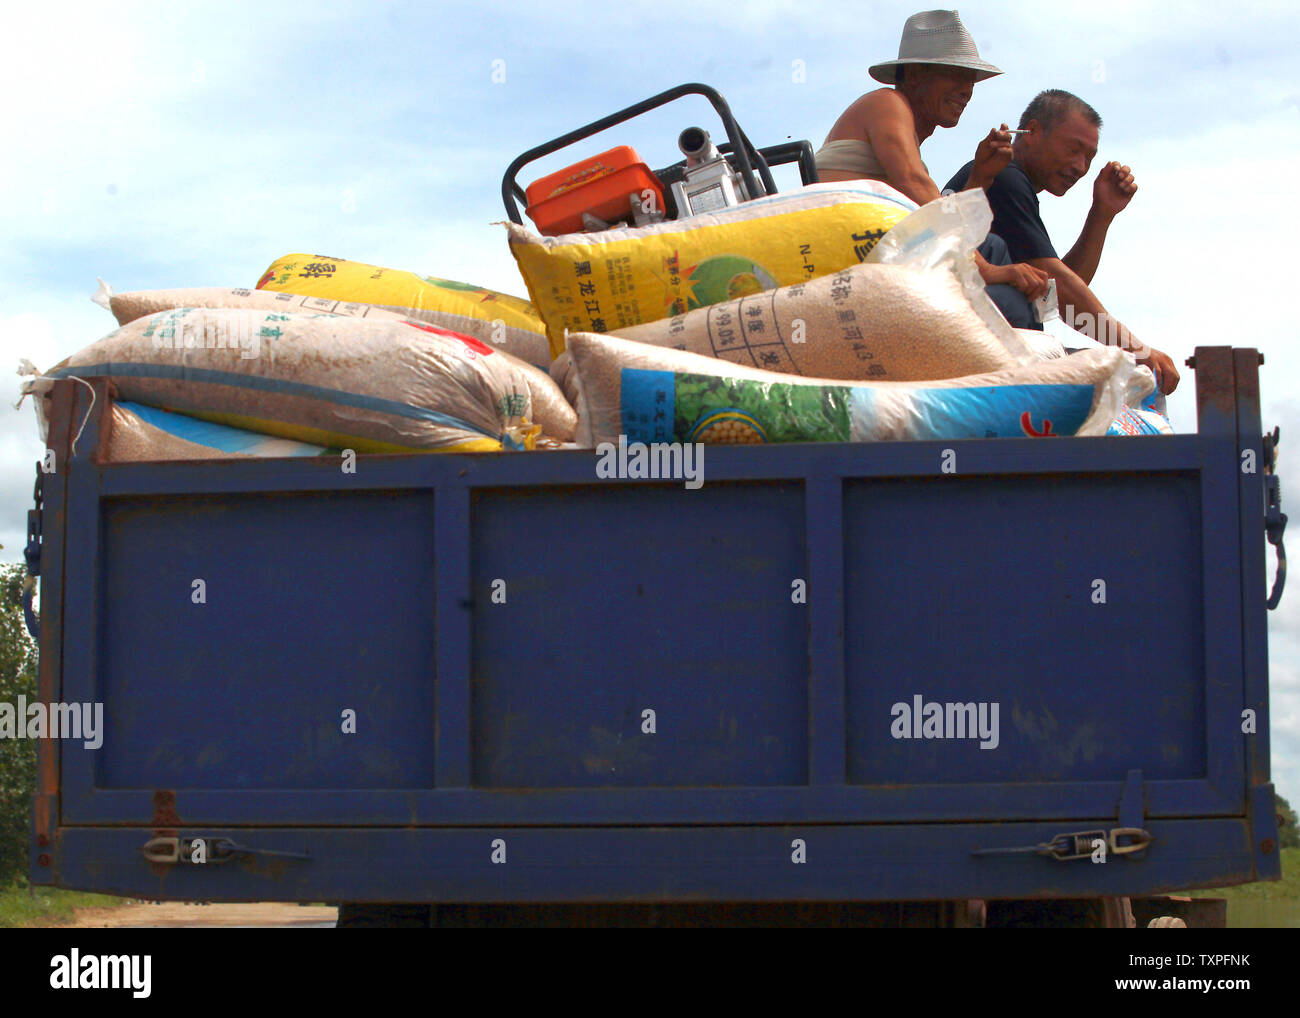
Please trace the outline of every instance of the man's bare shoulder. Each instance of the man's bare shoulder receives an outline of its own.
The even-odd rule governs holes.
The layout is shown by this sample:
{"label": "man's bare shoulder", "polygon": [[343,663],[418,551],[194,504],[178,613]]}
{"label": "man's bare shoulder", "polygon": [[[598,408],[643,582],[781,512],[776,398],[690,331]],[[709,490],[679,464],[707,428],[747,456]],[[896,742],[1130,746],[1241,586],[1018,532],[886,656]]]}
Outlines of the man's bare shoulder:
{"label": "man's bare shoulder", "polygon": [[834,126],[828,140],[847,138],[860,138],[867,133],[867,125],[887,122],[912,123],[912,112],[906,101],[894,88],[885,87],[860,96],[844,112]]}

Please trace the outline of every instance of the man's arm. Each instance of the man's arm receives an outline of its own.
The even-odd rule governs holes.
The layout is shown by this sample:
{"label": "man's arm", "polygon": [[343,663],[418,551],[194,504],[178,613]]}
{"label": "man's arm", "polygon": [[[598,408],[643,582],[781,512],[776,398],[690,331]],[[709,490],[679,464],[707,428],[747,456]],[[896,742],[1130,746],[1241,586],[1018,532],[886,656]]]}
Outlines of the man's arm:
{"label": "man's arm", "polygon": [[1094,184],[1093,202],[1078,240],[1062,260],[1085,284],[1090,285],[1096,273],[1109,227],[1115,216],[1125,208],[1138,189],[1130,168],[1115,162],[1111,162],[1102,168]]}
{"label": "man's arm", "polygon": [[1077,241],[1061,261],[1077,275],[1083,284],[1090,284],[1097,270],[1111,218],[1099,212],[1095,206],[1089,211],[1082,231]]}
{"label": "man's arm", "polygon": [[[916,140],[915,123],[911,109],[897,92],[883,90],[869,95],[863,105],[864,132],[890,183],[920,205],[940,198],[940,191],[923,164]],[[968,179],[962,190],[988,188],[1012,159],[1011,137],[1004,123],[1001,129],[992,129],[978,145]]]}
{"label": "man's arm", "polygon": [[[1167,394],[1173,392],[1179,381],[1179,374],[1171,358],[1162,352],[1141,343],[1124,324],[1109,314],[1086,282],[1061,259],[1057,258],[1028,259],[1030,264],[1047,272],[1057,282],[1058,302],[1062,310],[1065,323],[1102,344],[1121,347],[1134,353],[1136,358],[1152,370],[1160,391]],[[1089,316],[1081,320],[1080,315]]]}
{"label": "man's arm", "polygon": [[886,173],[889,183],[917,203],[923,205],[940,197],[940,191],[924,167],[916,140],[915,122],[910,108],[902,97],[894,90],[881,90],[868,95],[863,105],[863,128],[872,150]]}

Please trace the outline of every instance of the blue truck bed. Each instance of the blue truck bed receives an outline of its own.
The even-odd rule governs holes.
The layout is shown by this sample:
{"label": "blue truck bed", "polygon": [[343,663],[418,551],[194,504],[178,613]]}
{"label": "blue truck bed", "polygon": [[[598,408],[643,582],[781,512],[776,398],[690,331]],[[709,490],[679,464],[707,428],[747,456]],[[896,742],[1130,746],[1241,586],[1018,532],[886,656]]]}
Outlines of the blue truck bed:
{"label": "blue truck bed", "polygon": [[[333,458],[102,465],[95,456],[109,404],[104,386],[72,451],[91,393],[70,380],[56,385],[50,439],[58,468],[41,479],[41,698],[104,704],[103,744],[40,743],[31,881],[152,899],[437,902],[830,902],[1138,895],[1277,878],[1276,822],[1269,779],[1264,466],[1256,351],[1203,347],[1195,353],[1199,433],[1169,437],[708,447],[704,483],[597,479],[592,452],[361,457],[350,474]],[[1083,833],[1084,857],[986,851],[1038,845]],[[1100,865],[1090,831],[1112,841]],[[1255,733],[1243,734],[1243,711],[1255,711]],[[956,728],[983,717],[984,734]]]}

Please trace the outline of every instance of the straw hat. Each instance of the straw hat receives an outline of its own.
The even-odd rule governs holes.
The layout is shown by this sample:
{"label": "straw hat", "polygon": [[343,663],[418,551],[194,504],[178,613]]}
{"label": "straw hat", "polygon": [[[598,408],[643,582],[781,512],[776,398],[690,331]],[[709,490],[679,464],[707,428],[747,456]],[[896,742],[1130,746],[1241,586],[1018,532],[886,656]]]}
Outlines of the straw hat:
{"label": "straw hat", "polygon": [[980,59],[974,40],[963,25],[956,11],[937,10],[918,13],[908,18],[902,34],[897,59],[871,66],[868,71],[872,78],[886,84],[896,84],[896,67],[912,64],[935,64],[975,70],[977,82],[1002,73],[1000,69]]}

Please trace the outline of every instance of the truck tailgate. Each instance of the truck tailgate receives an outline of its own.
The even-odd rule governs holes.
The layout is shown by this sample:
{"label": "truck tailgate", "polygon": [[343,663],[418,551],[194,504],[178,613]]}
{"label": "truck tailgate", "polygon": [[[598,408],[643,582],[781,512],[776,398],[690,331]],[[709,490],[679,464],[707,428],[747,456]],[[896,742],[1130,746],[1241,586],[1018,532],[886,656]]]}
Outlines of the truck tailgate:
{"label": "truck tailgate", "polygon": [[[701,489],[670,481],[597,480],[591,452],[360,458],[353,474],[331,459],[99,465],[93,458],[106,400],[99,400],[69,458],[90,394],[61,382],[50,442],[61,468],[44,477],[41,697],[104,704],[103,745],[41,743],[32,881],[150,898],[386,901],[853,900],[1142,894],[1276,877],[1279,865],[1268,762],[1263,462],[1248,472],[1242,450],[1261,450],[1256,352],[1205,347],[1196,351],[1200,433],[1170,437],[707,447]],[[1129,853],[1133,835],[1117,835],[1103,855],[975,854],[1123,828],[1149,833],[1149,848]]]}

